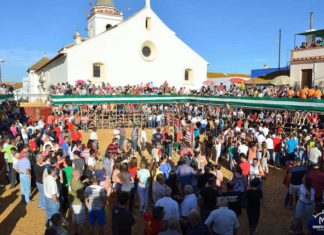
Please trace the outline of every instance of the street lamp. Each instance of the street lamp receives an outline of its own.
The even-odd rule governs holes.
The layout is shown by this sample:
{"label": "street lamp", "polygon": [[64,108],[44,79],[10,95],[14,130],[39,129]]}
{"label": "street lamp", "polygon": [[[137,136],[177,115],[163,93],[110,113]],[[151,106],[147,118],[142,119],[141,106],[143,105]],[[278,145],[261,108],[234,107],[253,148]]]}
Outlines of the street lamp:
{"label": "street lamp", "polygon": [[2,75],[1,64],[5,62],[5,60],[4,59],[0,59],[0,83],[2,83]]}

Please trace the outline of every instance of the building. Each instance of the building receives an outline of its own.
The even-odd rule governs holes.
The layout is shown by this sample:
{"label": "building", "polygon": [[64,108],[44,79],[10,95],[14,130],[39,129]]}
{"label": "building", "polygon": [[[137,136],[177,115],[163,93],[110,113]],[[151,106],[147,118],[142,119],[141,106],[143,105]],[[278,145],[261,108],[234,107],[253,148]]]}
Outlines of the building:
{"label": "building", "polygon": [[302,36],[306,39],[302,44],[291,51],[291,72],[290,70],[291,84],[289,85],[298,85],[311,87],[317,85],[323,88],[324,84],[324,29],[318,30],[313,30],[313,25],[312,18],[313,14],[311,14],[310,30],[302,33],[297,34],[294,36]]}
{"label": "building", "polygon": [[44,58],[28,70],[31,87],[31,93],[45,93],[47,88],[52,84],[67,82],[74,84],[77,80],[90,81],[95,84],[109,83],[114,86],[132,85],[151,82],[155,85],[163,84],[167,80],[169,84],[178,87],[184,86],[190,88],[199,88],[207,77],[208,62],[199,55],[177,37],[175,33],[155,14],[150,5],[150,0],[146,0],[145,7],[125,21],[122,13],[115,6],[112,0],[97,0],[88,18],[88,38],[82,38],[79,33],[75,33],[73,44],[63,47],[55,57],[45,62]]}

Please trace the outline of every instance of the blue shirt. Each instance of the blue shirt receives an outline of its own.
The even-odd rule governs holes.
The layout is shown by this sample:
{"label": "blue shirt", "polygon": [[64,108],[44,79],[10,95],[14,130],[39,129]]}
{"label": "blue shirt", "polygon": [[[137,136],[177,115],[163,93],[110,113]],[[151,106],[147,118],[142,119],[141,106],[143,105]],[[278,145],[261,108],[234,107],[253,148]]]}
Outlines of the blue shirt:
{"label": "blue shirt", "polygon": [[288,154],[293,153],[294,153],[295,149],[297,145],[297,141],[293,139],[289,139],[291,140],[288,140],[286,144],[287,146],[287,150]]}
{"label": "blue shirt", "polygon": [[189,166],[186,164],[185,164],[178,166],[178,167],[176,171],[177,176],[178,174],[178,180],[183,188],[185,186],[187,185],[191,185],[192,181],[192,179],[195,173],[193,169]]}
{"label": "blue shirt", "polygon": [[29,159],[25,157],[19,160],[18,161],[15,165],[14,167],[19,171],[19,173],[27,174],[26,173],[26,171],[31,169],[31,165]]}
{"label": "blue shirt", "polygon": [[201,134],[200,133],[199,129],[195,129],[194,132],[194,136],[197,137]]}
{"label": "blue shirt", "polygon": [[239,222],[235,213],[235,212],[227,208],[221,207],[220,208],[215,210],[211,212],[205,223],[208,227],[212,225],[213,231],[218,234],[227,235],[232,235],[234,231],[234,229],[238,229],[239,227]]}
{"label": "blue shirt", "polygon": [[68,156],[69,154],[69,147],[67,143],[65,142],[63,142],[61,146],[63,151],[65,151],[65,153],[64,157]]}
{"label": "blue shirt", "polygon": [[159,169],[164,175],[167,180],[169,177],[169,172],[171,171],[171,167],[169,163],[164,163],[160,165]]}

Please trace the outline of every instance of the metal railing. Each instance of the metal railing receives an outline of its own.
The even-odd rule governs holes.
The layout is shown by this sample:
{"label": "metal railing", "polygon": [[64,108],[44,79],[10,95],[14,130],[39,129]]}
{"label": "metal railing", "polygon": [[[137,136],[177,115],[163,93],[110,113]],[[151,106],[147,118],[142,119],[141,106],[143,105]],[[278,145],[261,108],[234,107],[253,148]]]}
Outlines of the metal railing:
{"label": "metal railing", "polygon": [[50,95],[48,94],[31,94],[15,93],[14,95],[14,99],[22,103],[48,103],[50,100]]}

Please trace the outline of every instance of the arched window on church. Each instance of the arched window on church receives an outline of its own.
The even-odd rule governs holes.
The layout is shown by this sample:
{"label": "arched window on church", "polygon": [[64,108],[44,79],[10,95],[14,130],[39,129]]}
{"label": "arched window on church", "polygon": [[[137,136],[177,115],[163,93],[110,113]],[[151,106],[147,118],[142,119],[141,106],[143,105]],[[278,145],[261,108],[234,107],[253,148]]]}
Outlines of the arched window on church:
{"label": "arched window on church", "polygon": [[107,24],[106,27],[106,31],[107,31],[112,28],[112,25],[111,24]]}
{"label": "arched window on church", "polygon": [[94,63],[93,66],[93,77],[96,78],[100,78],[102,77],[103,69],[103,64],[101,63]]}
{"label": "arched window on church", "polygon": [[152,26],[151,18],[149,17],[147,17],[145,21],[145,26],[148,31],[150,31]]}
{"label": "arched window on church", "polygon": [[184,78],[185,82],[189,82],[193,81],[193,70],[191,69],[186,69],[185,72],[185,77]]}

